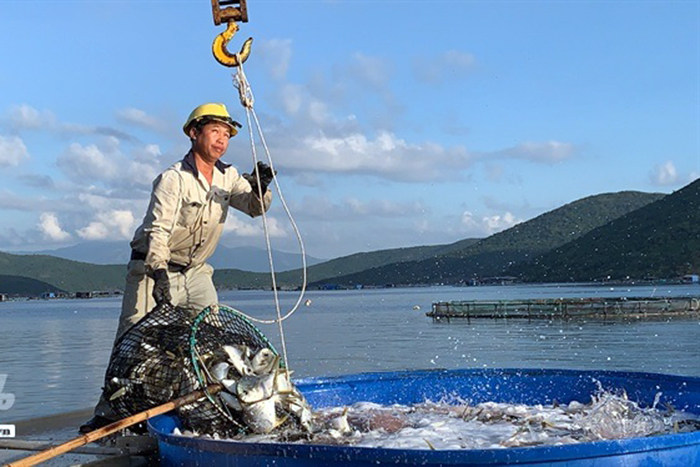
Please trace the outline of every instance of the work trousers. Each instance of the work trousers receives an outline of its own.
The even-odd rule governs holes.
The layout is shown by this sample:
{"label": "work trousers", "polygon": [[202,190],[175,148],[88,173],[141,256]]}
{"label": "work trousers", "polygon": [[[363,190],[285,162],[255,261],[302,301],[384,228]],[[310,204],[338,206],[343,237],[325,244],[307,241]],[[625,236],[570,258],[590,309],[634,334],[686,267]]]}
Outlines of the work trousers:
{"label": "work trousers", "polygon": [[[196,313],[211,305],[217,304],[218,298],[212,279],[213,269],[209,264],[205,263],[186,269],[176,268],[169,268],[168,273],[172,305],[190,308]],[[154,285],[154,280],[147,276],[143,260],[131,260],[129,263],[120,319],[116,335],[115,342],[134,324],[142,318],[156,306],[152,293]]]}
{"label": "work trousers", "polygon": [[[218,303],[218,297],[212,280],[213,268],[207,263],[186,269],[176,268],[169,268],[168,274],[170,286],[171,301],[173,305],[189,308],[195,315],[207,307]],[[128,264],[125,289],[122,304],[122,309],[114,342],[114,345],[124,333],[156,306],[152,293],[154,285],[154,280],[147,276],[143,260],[131,260]],[[95,409],[95,415],[114,420],[117,418],[110,408],[107,397],[103,392]]]}

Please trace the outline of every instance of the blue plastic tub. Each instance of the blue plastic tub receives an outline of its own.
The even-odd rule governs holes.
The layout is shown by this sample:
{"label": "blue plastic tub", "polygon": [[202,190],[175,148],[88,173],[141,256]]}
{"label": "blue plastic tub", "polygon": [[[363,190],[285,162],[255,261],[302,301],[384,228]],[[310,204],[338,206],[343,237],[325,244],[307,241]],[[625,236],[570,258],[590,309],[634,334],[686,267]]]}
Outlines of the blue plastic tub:
{"label": "blue plastic tub", "polygon": [[[312,445],[251,443],[190,438],[171,435],[179,420],[169,414],[152,419],[148,426],[158,439],[162,466],[384,466],[392,465],[501,466],[505,465],[574,467],[641,466],[700,466],[700,432],[585,443],[572,445],[470,450],[418,450]],[[555,401],[566,403],[576,400],[586,404],[598,390],[598,382],[607,390],[625,389],[630,399],[650,407],[657,393],[662,392],[661,404],[670,403],[678,410],[700,414],[700,378],[629,372],[515,369],[466,369],[373,373],[336,377],[321,377],[302,380],[296,384],[315,408],[349,405],[363,400],[383,404],[412,404],[430,400],[438,400],[445,395],[456,395],[474,404],[488,401],[529,404],[549,404]]]}

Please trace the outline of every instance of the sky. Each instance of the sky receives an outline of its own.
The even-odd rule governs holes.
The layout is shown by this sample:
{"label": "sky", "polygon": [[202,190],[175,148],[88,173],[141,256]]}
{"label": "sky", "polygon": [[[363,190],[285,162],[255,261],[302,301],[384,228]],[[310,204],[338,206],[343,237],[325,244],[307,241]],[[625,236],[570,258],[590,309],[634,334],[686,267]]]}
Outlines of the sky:
{"label": "sky", "polygon": [[[578,199],[597,194],[629,190],[670,193],[700,177],[700,1],[317,1],[247,0],[249,17],[228,47],[235,52],[247,37],[254,37],[252,52],[244,68],[255,97],[254,107],[266,139],[282,192],[309,255],[327,259],[364,251],[446,243],[493,234]],[[1,1],[0,6],[0,240],[1,251],[39,251],[90,241],[128,241],[145,214],[153,178],[185,155],[190,143],[180,129],[191,109],[205,102],[224,102],[237,120],[247,122],[231,79],[235,70],[220,65],[211,55],[211,42],[225,27],[214,25],[209,0]],[[221,242],[227,246],[265,246],[262,221],[231,210]],[[267,221],[273,248],[291,253],[300,249],[277,192]],[[246,173],[254,166],[247,124],[231,143],[224,160]],[[265,159],[265,151],[256,139],[256,156]]]}

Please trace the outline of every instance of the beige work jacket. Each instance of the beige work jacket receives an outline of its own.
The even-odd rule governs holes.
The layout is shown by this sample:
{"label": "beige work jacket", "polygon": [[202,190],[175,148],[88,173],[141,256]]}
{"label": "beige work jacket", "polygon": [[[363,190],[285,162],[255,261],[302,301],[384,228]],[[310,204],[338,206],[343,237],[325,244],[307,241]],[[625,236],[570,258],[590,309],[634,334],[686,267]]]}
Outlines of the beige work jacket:
{"label": "beige work jacket", "polygon": [[[217,161],[211,186],[196,167],[193,153],[189,152],[184,159],[176,163],[154,180],[150,204],[141,226],[136,230],[131,246],[133,250],[146,255],[145,265],[148,272],[174,265],[190,267],[204,263],[214,252],[222,233],[229,207],[235,208],[253,217],[263,215],[263,206],[247,181],[230,165]],[[265,212],[272,202],[270,190],[263,196]]]}

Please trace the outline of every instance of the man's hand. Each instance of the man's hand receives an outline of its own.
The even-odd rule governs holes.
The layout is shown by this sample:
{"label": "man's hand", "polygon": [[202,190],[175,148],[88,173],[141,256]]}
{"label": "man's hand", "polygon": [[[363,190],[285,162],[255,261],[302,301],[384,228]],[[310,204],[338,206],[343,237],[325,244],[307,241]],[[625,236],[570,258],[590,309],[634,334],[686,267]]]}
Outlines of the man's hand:
{"label": "man's hand", "polygon": [[170,303],[172,299],[170,292],[170,287],[167,269],[158,269],[153,272],[152,277],[155,282],[152,294],[158,306],[164,303]]}
{"label": "man's hand", "polygon": [[262,195],[266,193],[269,186],[277,172],[273,171],[270,166],[259,160],[256,167],[253,170],[251,174],[241,174],[250,184],[254,193],[258,195],[258,189],[257,174],[260,173],[260,184]]}

